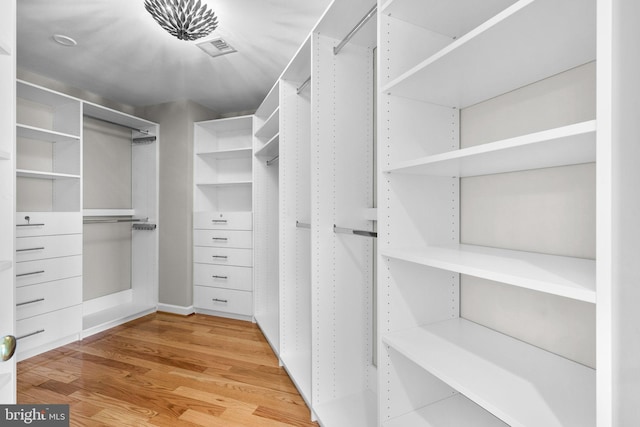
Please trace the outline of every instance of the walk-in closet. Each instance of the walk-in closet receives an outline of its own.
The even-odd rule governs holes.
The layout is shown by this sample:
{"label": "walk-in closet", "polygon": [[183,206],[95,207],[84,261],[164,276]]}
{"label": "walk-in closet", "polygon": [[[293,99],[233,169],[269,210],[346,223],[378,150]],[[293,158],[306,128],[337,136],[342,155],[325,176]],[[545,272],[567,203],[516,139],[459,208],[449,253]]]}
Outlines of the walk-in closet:
{"label": "walk-in closet", "polygon": [[378,427],[628,427],[640,425],[640,315],[639,143],[640,3],[633,0],[347,0],[294,1],[164,0],[85,2],[78,0],[6,0],[0,7],[0,333],[0,402],[26,411],[29,405],[68,405],[71,425],[140,425]]}

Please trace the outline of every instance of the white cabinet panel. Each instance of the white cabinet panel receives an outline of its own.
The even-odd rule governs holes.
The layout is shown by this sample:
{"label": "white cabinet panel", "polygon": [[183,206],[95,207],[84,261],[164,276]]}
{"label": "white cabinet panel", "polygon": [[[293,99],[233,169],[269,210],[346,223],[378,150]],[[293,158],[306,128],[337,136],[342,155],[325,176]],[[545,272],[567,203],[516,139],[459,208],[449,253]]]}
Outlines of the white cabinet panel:
{"label": "white cabinet panel", "polygon": [[223,247],[236,248],[252,248],[252,231],[237,231],[215,230],[194,230],[193,241],[195,246]]}
{"label": "white cabinet panel", "polygon": [[82,214],[79,212],[64,213],[56,212],[18,212],[16,215],[16,237],[24,237],[50,235],[69,234],[77,234],[82,233]]}
{"label": "white cabinet panel", "polygon": [[65,309],[17,321],[16,324],[16,336],[18,340],[17,350],[19,354],[29,351],[38,347],[75,334],[79,334],[82,328],[82,305],[77,305]]}
{"label": "white cabinet panel", "polygon": [[82,234],[71,234],[69,235],[39,236],[19,238],[16,239],[16,262],[29,261],[75,255],[81,255],[83,246]]}
{"label": "white cabinet panel", "polygon": [[193,257],[195,263],[202,263],[226,265],[252,267],[252,249],[246,249],[214,248],[195,246]]}
{"label": "white cabinet panel", "polygon": [[252,212],[195,212],[193,221],[195,229],[203,229],[222,230],[226,229],[231,230],[252,230]]}
{"label": "white cabinet panel", "polygon": [[50,312],[82,303],[82,277],[72,278],[26,286],[19,287],[16,291],[16,319],[20,320]]}
{"label": "white cabinet panel", "polygon": [[82,276],[82,256],[72,256],[70,257],[65,257],[16,263],[16,286],[18,287],[41,283],[72,277]]}

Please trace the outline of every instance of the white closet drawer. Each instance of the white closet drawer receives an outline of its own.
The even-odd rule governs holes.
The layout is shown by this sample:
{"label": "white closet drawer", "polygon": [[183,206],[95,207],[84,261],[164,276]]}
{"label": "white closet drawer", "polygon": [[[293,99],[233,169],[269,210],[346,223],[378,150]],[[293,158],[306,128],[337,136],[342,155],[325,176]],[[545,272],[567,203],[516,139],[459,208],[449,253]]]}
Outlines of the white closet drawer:
{"label": "white closet drawer", "polygon": [[220,265],[204,264],[195,263],[194,266],[194,284],[201,286],[214,287],[247,291],[253,291],[253,269],[249,267],[241,267]]}
{"label": "white closet drawer", "polygon": [[252,292],[199,286],[194,286],[194,306],[198,308],[238,314],[252,316]]}
{"label": "white closet drawer", "polygon": [[195,263],[202,263],[224,265],[242,266],[247,267],[252,267],[252,249],[219,248],[195,246],[194,249],[193,259]]}
{"label": "white closet drawer", "polygon": [[56,281],[21,287],[17,288],[16,293],[16,318],[19,320],[77,305],[82,303],[82,277],[75,277]]}
{"label": "white closet drawer", "polygon": [[195,229],[193,238],[195,246],[224,247],[235,248],[252,248],[252,231],[238,231],[216,230],[199,230]]}
{"label": "white closet drawer", "polygon": [[16,286],[18,287],[53,281],[82,275],[82,256],[71,256],[69,257],[64,257],[33,261],[20,262],[15,264],[16,280]]}
{"label": "white closet drawer", "polygon": [[252,230],[252,212],[195,212],[194,214],[193,225],[195,229],[214,229],[218,230],[222,229],[237,230]]}
{"label": "white closet drawer", "polygon": [[[24,237],[48,235],[69,234],[82,234],[82,214],[78,212],[18,212],[16,215],[16,237]],[[29,222],[24,218],[29,216]]]}
{"label": "white closet drawer", "polygon": [[30,261],[35,260],[76,255],[81,255],[83,246],[82,234],[72,234],[68,235],[42,236],[16,238],[16,262]]}
{"label": "white closet drawer", "polygon": [[72,307],[25,319],[16,321],[16,325],[17,349],[18,353],[28,351],[37,347],[81,332],[82,328],[82,305],[77,305]]}

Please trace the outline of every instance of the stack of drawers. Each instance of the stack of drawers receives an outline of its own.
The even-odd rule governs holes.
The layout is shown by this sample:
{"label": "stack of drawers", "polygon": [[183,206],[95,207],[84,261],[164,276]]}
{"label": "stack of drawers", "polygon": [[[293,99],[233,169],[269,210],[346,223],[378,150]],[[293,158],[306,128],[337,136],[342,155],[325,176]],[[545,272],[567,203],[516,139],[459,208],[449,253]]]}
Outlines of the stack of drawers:
{"label": "stack of drawers", "polygon": [[16,335],[18,339],[18,355],[23,359],[67,342],[77,340],[82,329],[82,217],[80,213],[21,212],[17,214],[16,221]]}
{"label": "stack of drawers", "polygon": [[226,313],[243,317],[251,317],[253,312],[252,245],[252,212],[199,212],[194,214],[194,308]]}

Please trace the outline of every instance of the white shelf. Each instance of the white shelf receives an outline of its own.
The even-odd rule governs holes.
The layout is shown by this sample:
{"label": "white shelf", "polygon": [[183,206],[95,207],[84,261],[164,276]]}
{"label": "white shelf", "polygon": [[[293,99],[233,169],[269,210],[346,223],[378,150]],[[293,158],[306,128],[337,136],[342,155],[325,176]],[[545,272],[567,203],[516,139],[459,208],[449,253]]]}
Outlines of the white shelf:
{"label": "white shelf", "polygon": [[17,80],[16,88],[17,90],[17,97],[35,102],[41,104],[57,107],[70,104],[76,104],[79,106],[81,101],[79,99],[65,95],[43,87],[21,80]]}
{"label": "white shelf", "polygon": [[83,209],[83,216],[88,217],[94,217],[115,216],[135,216],[135,209]]}
{"label": "white shelf", "polygon": [[35,171],[31,170],[17,169],[16,173],[18,177],[28,178],[47,179],[51,180],[66,179],[80,179],[80,175],[64,174],[59,173],[47,172]]}
{"label": "white shelf", "polygon": [[279,104],[279,81],[278,79],[264,99],[263,101],[254,114],[259,118],[266,119],[275,111]]}
{"label": "white shelf", "polygon": [[[377,420],[377,396],[372,392],[367,390],[360,393],[315,406],[314,411],[322,425],[336,427],[368,427],[378,425]],[[412,424],[406,424],[402,427],[406,427]]]}
{"label": "white shelf", "polygon": [[504,140],[421,158],[409,161],[399,162],[386,169],[385,172],[442,176],[465,177],[551,167],[594,162],[596,158],[596,122],[593,120]]}
{"label": "white shelf", "polygon": [[591,260],[493,248],[469,245],[458,245],[449,247],[427,247],[423,249],[391,249],[380,251],[383,256],[478,277],[511,285],[591,303],[596,302],[595,277],[595,261]]}
{"label": "white shelf", "polygon": [[237,186],[252,185],[252,181],[248,180],[250,181],[241,181],[219,182],[208,182],[196,183],[197,186],[221,187],[232,186]]}
{"label": "white shelf", "polygon": [[435,324],[394,333],[382,338],[385,343],[508,424],[513,426],[550,427],[568,426],[585,427],[595,426],[596,383],[594,370],[471,322],[459,318]]}
{"label": "white shelf", "polygon": [[[463,108],[594,60],[596,56],[595,29],[595,2],[585,2],[581,0],[568,0],[561,2],[554,0],[521,0],[515,4],[482,24],[410,70],[398,77],[382,88],[382,92],[446,106]],[[543,62],[533,58],[546,58]]]}
{"label": "white shelf", "polygon": [[381,13],[413,24],[437,33],[451,37],[460,37],[515,2],[515,0],[484,0],[480,3],[476,0],[460,0],[452,1],[430,0],[388,0],[381,8]]}
{"label": "white shelf", "polygon": [[480,427],[507,427],[509,426],[462,395],[457,394],[449,398],[437,402],[419,409],[415,411],[395,418],[384,423],[382,427],[431,427],[454,426],[467,427],[465,426]]}
{"label": "white shelf", "polygon": [[201,152],[195,153],[199,156],[204,157],[209,157],[217,159],[223,159],[246,158],[251,158],[252,148],[240,148],[238,149],[221,150],[215,151],[205,152]]}
{"label": "white shelf", "polygon": [[3,271],[10,269],[12,265],[12,262],[7,260],[0,260],[0,272]]}
{"label": "white shelf", "polygon": [[271,138],[267,143],[255,152],[255,156],[260,157],[266,157],[271,158],[279,154],[279,133],[275,133],[277,134]]}
{"label": "white shelf", "polygon": [[270,139],[278,132],[279,124],[279,107],[274,110],[274,111],[268,119],[264,123],[255,133],[255,137],[260,138]]}
{"label": "white shelf", "polygon": [[11,160],[11,155],[9,152],[2,150],[0,150],[0,160]]}
{"label": "white shelf", "polygon": [[16,124],[17,137],[54,143],[61,142],[79,142],[80,138],[81,137],[73,135],[26,125],[20,124]]}

